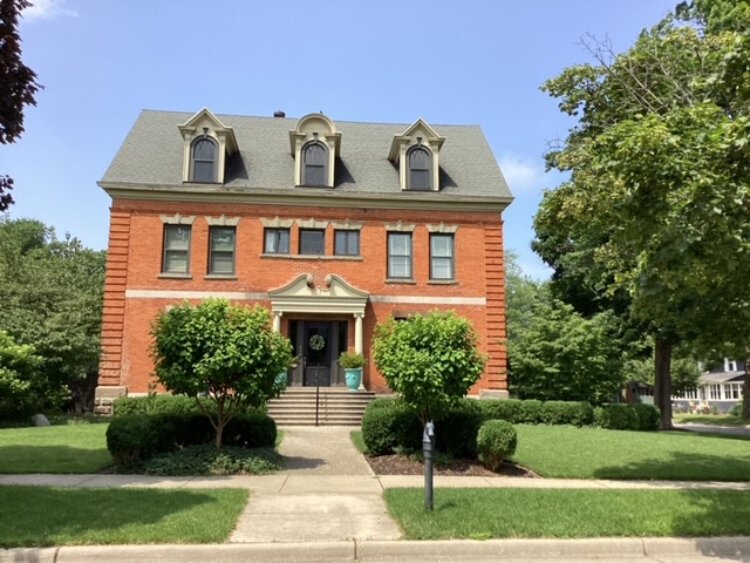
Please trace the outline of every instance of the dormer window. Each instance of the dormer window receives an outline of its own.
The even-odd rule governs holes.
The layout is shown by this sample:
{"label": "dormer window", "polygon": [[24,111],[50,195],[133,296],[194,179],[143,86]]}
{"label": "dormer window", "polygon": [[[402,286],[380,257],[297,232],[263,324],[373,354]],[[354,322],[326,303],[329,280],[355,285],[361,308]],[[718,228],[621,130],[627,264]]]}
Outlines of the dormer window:
{"label": "dormer window", "polygon": [[291,153],[295,161],[294,172],[294,185],[304,187],[316,187],[333,188],[335,172],[334,167],[337,158],[340,154],[341,133],[337,132],[335,125],[328,117],[321,113],[306,115],[300,119],[295,129],[289,132]]}
{"label": "dormer window", "polygon": [[216,174],[217,146],[215,142],[207,137],[195,139],[192,148],[192,168],[191,181],[196,182],[216,182]]}
{"label": "dormer window", "polygon": [[201,183],[225,183],[225,172],[228,156],[238,151],[238,145],[232,128],[226,126],[209,110],[205,108],[177,127],[184,139],[183,181]]}
{"label": "dormer window", "polygon": [[328,151],[324,145],[318,141],[314,141],[305,145],[303,151],[304,168],[303,177],[303,184],[309,186],[327,186],[327,175]]}
{"label": "dormer window", "polygon": [[429,150],[421,146],[415,146],[408,151],[408,189],[417,190],[432,190],[431,171],[432,155]]}
{"label": "dormer window", "polygon": [[438,135],[432,127],[420,118],[399,135],[394,136],[388,158],[397,166],[399,173],[399,181],[401,190],[440,191],[439,178],[439,154],[445,138]]}

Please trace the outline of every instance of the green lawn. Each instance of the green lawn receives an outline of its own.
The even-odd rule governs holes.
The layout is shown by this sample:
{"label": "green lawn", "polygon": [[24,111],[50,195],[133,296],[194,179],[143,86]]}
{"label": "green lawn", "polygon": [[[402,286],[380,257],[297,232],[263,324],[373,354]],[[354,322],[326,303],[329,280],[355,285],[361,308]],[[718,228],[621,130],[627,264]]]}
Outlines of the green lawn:
{"label": "green lawn", "polygon": [[249,493],[243,489],[187,490],[135,489],[68,489],[41,487],[7,487],[0,487],[0,547],[65,545],[80,544],[209,543],[226,541],[247,501]]}
{"label": "green lawn", "polygon": [[673,417],[673,421],[679,423],[695,423],[707,425],[730,426],[744,426],[750,424],[740,417],[729,414],[719,415],[714,415],[688,414],[684,413],[682,414],[675,414]]}
{"label": "green lawn", "polygon": [[517,425],[518,445],[513,460],[545,477],[572,478],[639,479],[750,481],[750,441],[725,437],[708,436],[684,432],[637,432],[606,430],[598,428],[578,428],[565,426]]}
{"label": "green lawn", "polygon": [[367,449],[363,439],[361,430],[355,430],[350,432],[350,437],[352,442],[357,450],[364,454],[367,454]]}
{"label": "green lawn", "polygon": [[750,492],[722,491],[635,490],[509,489],[439,489],[435,490],[435,510],[431,514],[423,509],[423,489],[387,489],[384,494],[390,512],[400,525],[408,539],[491,538],[509,538],[635,536],[718,536],[750,534]]}
{"label": "green lawn", "polygon": [[93,473],[113,462],[107,450],[105,434],[108,424],[96,423],[72,423],[65,425],[42,427],[8,428],[0,429],[0,473]]}

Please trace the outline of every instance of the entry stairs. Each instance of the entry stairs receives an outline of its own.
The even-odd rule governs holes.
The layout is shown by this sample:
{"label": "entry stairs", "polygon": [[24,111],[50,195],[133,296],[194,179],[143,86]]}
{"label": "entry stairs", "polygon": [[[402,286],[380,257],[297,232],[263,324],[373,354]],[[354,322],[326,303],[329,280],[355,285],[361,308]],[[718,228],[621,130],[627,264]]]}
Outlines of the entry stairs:
{"label": "entry stairs", "polygon": [[268,413],[279,426],[316,426],[316,401],[317,403],[317,425],[322,426],[360,426],[366,406],[375,398],[375,393],[368,391],[362,391],[350,392],[347,388],[329,387],[321,387],[316,400],[316,387],[292,387],[285,390],[279,398],[270,400],[268,404]]}

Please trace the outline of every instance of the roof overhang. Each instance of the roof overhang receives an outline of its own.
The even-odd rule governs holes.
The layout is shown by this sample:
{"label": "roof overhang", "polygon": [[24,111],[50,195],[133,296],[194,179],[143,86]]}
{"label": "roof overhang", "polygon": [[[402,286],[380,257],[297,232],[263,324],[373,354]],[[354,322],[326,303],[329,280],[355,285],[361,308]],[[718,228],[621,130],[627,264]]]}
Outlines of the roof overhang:
{"label": "roof overhang", "polygon": [[273,312],[286,313],[346,314],[364,314],[369,294],[349,284],[342,278],[334,274],[329,274],[325,279],[323,285],[315,285],[313,274],[307,273],[299,276],[284,286],[268,292]]}

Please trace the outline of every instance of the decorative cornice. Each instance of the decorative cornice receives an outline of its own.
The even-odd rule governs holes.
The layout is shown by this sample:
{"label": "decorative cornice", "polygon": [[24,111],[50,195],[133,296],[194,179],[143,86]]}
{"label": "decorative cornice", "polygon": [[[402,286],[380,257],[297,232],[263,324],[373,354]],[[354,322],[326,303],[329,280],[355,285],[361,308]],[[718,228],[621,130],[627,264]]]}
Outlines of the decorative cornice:
{"label": "decorative cornice", "polygon": [[229,218],[222,214],[220,217],[211,217],[207,216],[206,220],[209,226],[232,226],[236,227],[240,221],[240,217],[229,217]]}
{"label": "decorative cornice", "polygon": [[191,186],[188,190],[181,184],[163,184],[157,185],[115,182],[99,182],[98,184],[114,199],[134,199],[172,202],[227,203],[294,206],[299,207],[321,207],[443,211],[480,212],[501,212],[513,201],[513,197],[497,196],[465,196],[434,192],[402,192],[395,194],[342,192],[335,190],[312,190],[308,192],[304,190],[284,191],[271,189],[255,188],[251,190],[229,190],[224,186],[205,185]]}
{"label": "decorative cornice", "polygon": [[294,221],[293,219],[282,219],[277,216],[273,219],[261,218],[260,220],[264,227],[269,228],[284,228],[288,229],[293,225]]}
{"label": "decorative cornice", "polygon": [[431,233],[439,233],[454,234],[457,232],[458,226],[456,225],[447,225],[442,222],[438,225],[428,224],[426,226],[427,230]]}
{"label": "decorative cornice", "polygon": [[412,224],[405,224],[400,220],[396,223],[385,223],[385,227],[387,231],[398,232],[413,232],[415,228],[415,224],[411,223]]}
{"label": "decorative cornice", "polygon": [[183,216],[179,214],[181,213],[177,213],[172,216],[164,215],[160,215],[160,218],[164,224],[190,225],[194,224],[195,216]]}

